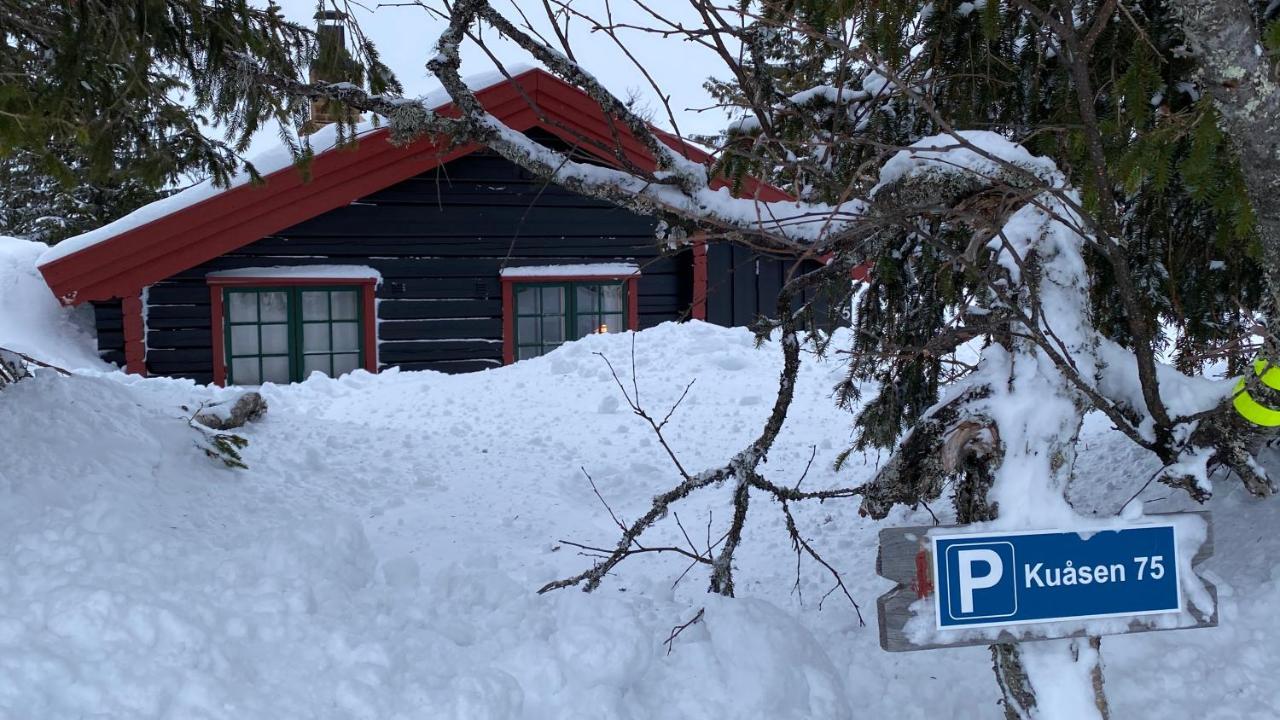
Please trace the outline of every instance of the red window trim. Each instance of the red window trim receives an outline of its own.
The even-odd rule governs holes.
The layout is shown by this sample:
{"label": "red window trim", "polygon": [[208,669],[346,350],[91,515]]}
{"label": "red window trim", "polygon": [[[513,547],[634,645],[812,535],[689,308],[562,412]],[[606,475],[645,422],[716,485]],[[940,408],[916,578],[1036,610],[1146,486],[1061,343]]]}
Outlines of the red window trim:
{"label": "red window trim", "polygon": [[350,285],[360,287],[364,321],[364,343],[366,350],[364,360],[364,369],[373,373],[378,372],[377,321],[375,296],[376,278],[265,277],[214,277],[206,277],[210,292],[213,363],[213,380],[216,385],[225,386],[226,382],[225,350],[222,329],[224,321],[223,292],[224,288],[253,286],[290,287]]}
{"label": "red window trim", "polygon": [[628,302],[627,315],[628,330],[638,330],[639,323],[638,284],[641,275],[638,271],[629,275],[584,273],[580,274],[548,275],[531,274],[527,275],[509,274],[501,276],[503,353],[503,365],[509,365],[515,361],[514,294],[513,286],[518,283],[534,283],[539,282],[552,283],[575,282],[626,282]]}
{"label": "red window trim", "polygon": [[121,303],[123,339],[127,373],[139,375],[143,377],[147,377],[146,360],[146,331],[143,305],[140,291],[123,298]]}
{"label": "red window trim", "polygon": [[691,311],[691,317],[696,320],[705,321],[707,317],[708,273],[707,262],[707,243],[704,235],[700,234],[693,241],[692,269],[693,273],[693,291]]}

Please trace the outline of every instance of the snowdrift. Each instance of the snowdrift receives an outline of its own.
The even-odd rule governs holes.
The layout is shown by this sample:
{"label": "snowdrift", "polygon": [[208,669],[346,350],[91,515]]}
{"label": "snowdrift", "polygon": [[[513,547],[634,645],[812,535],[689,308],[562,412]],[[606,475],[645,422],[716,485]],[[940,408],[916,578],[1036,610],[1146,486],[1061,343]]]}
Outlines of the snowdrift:
{"label": "snowdrift", "polygon": [[71,312],[65,311],[50,291],[36,268],[37,259],[50,248],[45,244],[0,235],[0,347],[36,356],[42,361],[70,369],[110,370],[109,366],[102,362],[96,351],[96,340],[93,335],[92,309],[87,307]]}
{"label": "snowdrift", "polygon": [[[868,624],[836,593],[819,603],[831,584],[820,568],[804,561],[799,578],[781,515],[763,499],[753,504],[737,571],[738,599],[706,595],[706,573],[696,567],[673,587],[686,563],[657,554],[628,560],[593,596],[570,589],[539,596],[534,589],[592,562],[562,540],[608,547],[618,532],[586,480],[584,469],[622,519],[634,517],[674,478],[661,449],[623,402],[601,352],[629,383],[633,342],[641,401],[665,412],[690,380],[696,380],[669,433],[688,467],[716,464],[755,435],[769,408],[781,358],[775,346],[754,347],[749,333],[690,322],[627,335],[596,336],[508,368],[460,376],[392,371],[263,388],[271,409],[246,431],[248,471],[230,471],[201,454],[186,420],[201,404],[230,396],[232,391],[96,370],[66,378],[44,371],[0,394],[0,718],[31,718],[459,718],[993,718],[1001,713],[986,651],[980,647],[892,656],[878,650],[873,599],[890,585],[873,573],[877,523],[857,517],[853,500],[804,507],[796,517],[808,538],[843,572]],[[1273,561],[1280,504],[1247,501],[1226,482],[1214,502],[1218,554],[1208,565],[1222,595],[1221,628],[1106,638],[1107,685],[1117,717],[1264,718],[1280,715],[1280,635],[1269,615],[1280,603],[1280,570]],[[817,453],[805,487],[857,483],[883,458],[858,456],[838,475],[830,463],[848,440],[849,417],[831,401],[840,363],[808,358],[788,424],[765,468],[773,479],[794,483]],[[6,240],[0,282],[10,282],[0,302],[0,340],[70,367],[96,367],[91,344],[55,303],[32,305],[34,251]],[[1148,477],[1154,465],[1098,419],[1089,419],[1074,500],[1078,509],[1111,512]],[[727,517],[725,492],[716,489],[678,511],[695,542]],[[1183,507],[1159,488],[1148,493],[1152,512]],[[669,517],[651,540],[681,543],[683,535]],[[670,631],[705,607],[705,619],[666,644]],[[924,524],[929,515],[892,515],[894,524]]]}

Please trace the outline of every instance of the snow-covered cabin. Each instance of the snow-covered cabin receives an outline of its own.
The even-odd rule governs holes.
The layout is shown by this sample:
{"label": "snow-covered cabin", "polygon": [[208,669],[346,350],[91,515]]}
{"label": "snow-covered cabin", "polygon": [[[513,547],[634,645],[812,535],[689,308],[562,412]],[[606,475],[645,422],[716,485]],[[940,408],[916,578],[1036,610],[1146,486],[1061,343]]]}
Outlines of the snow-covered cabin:
{"label": "snow-covered cabin", "polygon": [[[53,248],[41,258],[40,269],[53,292],[66,304],[93,304],[100,352],[131,372],[234,384],[298,381],[317,371],[336,376],[355,368],[403,367],[465,373],[536,356],[588,333],[625,331],[693,317],[726,326],[743,325],[772,310],[789,260],[763,257],[737,247],[695,245],[673,254],[659,252],[653,219],[550,185],[477,145],[452,146],[445,138],[424,138],[404,147],[391,144],[386,130],[365,126],[356,145],[338,147],[333,125],[311,137],[316,153],[306,182],[285,149],[252,159],[267,182],[255,186],[243,175],[223,189],[206,181]],[[618,162],[583,138],[612,146],[615,131],[589,96],[538,68],[469,82],[484,106],[509,126],[604,165]],[[622,148],[633,164],[654,167],[643,147],[622,129]],[[740,192],[767,202],[786,199],[777,189],[748,179]],[[710,163],[706,152],[663,134],[664,141],[693,160]],[[443,95],[431,104],[446,109]]]}

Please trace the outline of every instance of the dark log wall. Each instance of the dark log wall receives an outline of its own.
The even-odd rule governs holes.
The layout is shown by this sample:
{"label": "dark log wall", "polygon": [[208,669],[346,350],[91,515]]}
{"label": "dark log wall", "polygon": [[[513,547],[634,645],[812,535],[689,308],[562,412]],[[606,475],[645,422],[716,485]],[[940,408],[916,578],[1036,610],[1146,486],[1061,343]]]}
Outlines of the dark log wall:
{"label": "dark log wall", "polygon": [[[772,317],[777,316],[777,299],[788,274],[796,263],[795,259],[777,258],[754,253],[748,249],[734,245],[716,244],[708,247],[707,258],[707,321],[726,326],[749,326],[761,315]],[[820,266],[814,262],[806,262],[800,270],[809,271]],[[825,313],[825,302],[821,298],[815,305],[821,314]],[[807,293],[797,303],[808,299]]]}
{"label": "dark log wall", "polygon": [[117,300],[93,302],[98,349],[100,356],[108,362],[114,363],[123,368],[125,364],[123,323],[121,301]]}
{"label": "dark log wall", "polygon": [[642,266],[639,307],[641,328],[687,317],[692,293],[692,253],[662,258],[654,238],[654,221],[536,180],[517,167],[495,156],[476,153],[300,224],[149,287],[147,295],[147,364],[150,374],[189,377],[201,382],[211,382],[212,362],[207,272],[244,267],[319,264],[350,264],[374,266],[384,277],[378,296],[380,366],[462,372],[500,365],[502,352],[500,268],[544,264],[633,261]]}

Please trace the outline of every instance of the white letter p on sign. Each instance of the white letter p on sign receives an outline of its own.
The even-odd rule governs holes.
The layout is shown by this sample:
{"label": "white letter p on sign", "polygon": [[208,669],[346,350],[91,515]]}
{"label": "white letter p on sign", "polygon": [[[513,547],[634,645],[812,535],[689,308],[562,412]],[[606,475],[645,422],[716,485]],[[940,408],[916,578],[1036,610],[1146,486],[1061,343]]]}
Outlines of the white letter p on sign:
{"label": "white letter p on sign", "polygon": [[[1003,561],[993,549],[959,549],[956,554],[958,565],[961,613],[973,613],[973,594],[975,590],[990,588],[997,584],[1003,576]],[[987,564],[987,573],[976,577],[973,574],[973,565],[979,562]]]}

